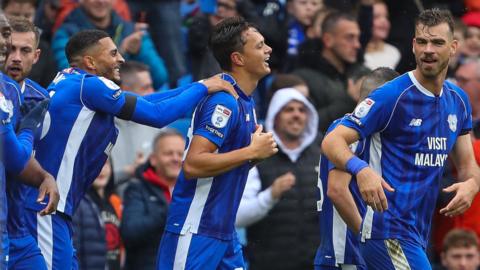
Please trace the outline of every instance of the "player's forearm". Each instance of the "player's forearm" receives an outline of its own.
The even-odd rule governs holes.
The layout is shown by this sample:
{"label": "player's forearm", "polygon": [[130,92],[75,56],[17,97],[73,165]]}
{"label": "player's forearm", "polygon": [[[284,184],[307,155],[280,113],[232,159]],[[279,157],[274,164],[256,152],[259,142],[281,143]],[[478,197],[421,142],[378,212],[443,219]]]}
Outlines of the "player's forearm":
{"label": "player's forearm", "polygon": [[133,115],[131,120],[138,123],[160,128],[184,116],[187,112],[191,111],[200,100],[207,95],[207,88],[202,84],[198,83],[194,83],[187,89],[183,91],[174,97],[168,98],[154,103],[142,98],[137,98],[137,101]]}
{"label": "player's forearm", "polygon": [[34,157],[31,157],[22,172],[20,173],[19,178],[22,182],[28,185],[36,187],[39,187],[47,177],[49,173],[45,171]]}
{"label": "player's forearm", "polygon": [[10,173],[15,174],[19,174],[25,167],[31,155],[33,146],[33,139],[34,137],[32,131],[28,129],[23,130],[16,136],[11,125],[1,126],[1,135],[3,138],[3,151],[5,166],[6,170]]}
{"label": "player's forearm", "polygon": [[329,175],[328,180],[329,178],[327,193],[327,195],[330,199],[338,212],[347,225],[353,232],[358,233],[360,229],[361,223],[361,217],[349,188],[349,184],[351,179],[351,175],[345,172],[338,170],[332,170]]}
{"label": "player's forearm", "polygon": [[321,147],[323,152],[328,158],[335,166],[335,167],[340,169],[345,170],[346,164],[350,158],[354,155],[348,146],[348,142],[342,137],[335,134],[335,131],[332,131],[323,139]]}
{"label": "player's forearm", "polygon": [[253,155],[248,146],[240,149],[225,153],[211,153],[207,152],[191,154],[188,155],[184,162],[183,167],[184,172],[187,179],[210,177],[216,176],[239,166],[247,162],[252,159]]}
{"label": "player's forearm", "polygon": [[184,86],[173,89],[157,92],[144,96],[142,97],[145,99],[149,101],[154,103],[167,99],[175,97],[182,93],[184,91],[193,86],[191,85],[193,84],[189,84]]}

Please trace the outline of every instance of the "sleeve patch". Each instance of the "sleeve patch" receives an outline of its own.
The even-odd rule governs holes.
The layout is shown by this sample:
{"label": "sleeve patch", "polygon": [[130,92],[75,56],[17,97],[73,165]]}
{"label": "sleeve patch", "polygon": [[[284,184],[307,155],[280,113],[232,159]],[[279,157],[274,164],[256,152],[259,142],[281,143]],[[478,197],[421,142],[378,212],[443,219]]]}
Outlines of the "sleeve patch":
{"label": "sleeve patch", "polygon": [[213,113],[211,117],[211,122],[215,128],[222,128],[226,126],[232,113],[232,111],[224,106],[220,105],[216,105],[216,106]]}
{"label": "sleeve patch", "polygon": [[373,105],[374,105],[375,101],[369,98],[367,98],[364,100],[359,104],[356,107],[353,114],[356,118],[362,118],[366,116],[370,110]]}
{"label": "sleeve patch", "polygon": [[106,86],[112,90],[116,90],[121,88],[114,82],[104,77],[100,77],[102,76],[98,77]]}

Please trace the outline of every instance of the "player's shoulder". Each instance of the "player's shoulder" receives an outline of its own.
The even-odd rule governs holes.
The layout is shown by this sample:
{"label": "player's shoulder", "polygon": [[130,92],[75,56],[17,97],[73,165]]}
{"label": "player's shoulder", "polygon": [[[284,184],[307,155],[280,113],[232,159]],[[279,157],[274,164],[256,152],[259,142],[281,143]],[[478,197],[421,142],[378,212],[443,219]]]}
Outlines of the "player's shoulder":
{"label": "player's shoulder", "polygon": [[326,134],[328,134],[332,131],[340,124],[342,119],[346,117],[348,115],[344,115],[346,116],[337,119],[332,122],[328,128],[326,132]]}
{"label": "player's shoulder", "polygon": [[446,79],[443,85],[444,91],[449,91],[458,94],[464,101],[469,99],[468,98],[468,97],[464,90],[459,87],[452,82]]}
{"label": "player's shoulder", "polygon": [[26,80],[25,78],[25,83],[26,87],[28,87],[33,90],[40,94],[46,98],[50,97],[49,96],[47,90],[36,82],[28,78]]}
{"label": "player's shoulder", "polygon": [[380,86],[375,90],[372,92],[376,93],[375,92],[379,93],[384,96],[389,97],[397,97],[407,90],[408,90],[412,87],[413,83],[410,79],[410,77],[407,72],[404,74],[399,76],[390,81],[387,82]]}
{"label": "player's shoulder", "polygon": [[18,83],[2,72],[1,75],[1,80],[5,83],[5,87],[8,88],[16,90],[14,91],[20,92],[20,87]]}
{"label": "player's shoulder", "polygon": [[225,107],[231,110],[236,111],[238,107],[238,104],[236,99],[230,94],[226,92],[222,91],[208,95],[206,98],[204,103],[208,106],[215,106],[220,105]]}

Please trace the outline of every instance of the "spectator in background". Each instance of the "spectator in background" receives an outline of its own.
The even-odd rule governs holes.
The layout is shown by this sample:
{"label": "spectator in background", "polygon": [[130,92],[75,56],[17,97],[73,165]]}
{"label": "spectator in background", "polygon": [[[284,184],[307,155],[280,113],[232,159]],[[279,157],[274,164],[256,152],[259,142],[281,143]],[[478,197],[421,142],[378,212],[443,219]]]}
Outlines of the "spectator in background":
{"label": "spectator in background", "polygon": [[271,2],[267,5],[263,11],[263,16],[259,22],[259,29],[265,37],[267,43],[272,46],[272,54],[269,62],[271,67],[274,72],[290,72],[294,67],[298,54],[298,46],[306,40],[306,30],[312,25],[314,17],[317,11],[323,7],[323,0],[288,0],[285,5],[285,1]]}
{"label": "spectator in background", "polygon": [[246,12],[252,8],[252,5],[249,0],[217,0],[217,4],[216,13],[212,14],[204,13],[198,13],[192,18],[190,26],[188,30],[188,56],[191,64],[193,80],[195,81],[221,72],[220,66],[214,57],[208,45],[208,39],[213,28],[217,23],[226,18],[237,16],[243,16],[249,21],[255,21],[256,17],[252,16],[251,12]]}
{"label": "spectator in background", "polygon": [[477,25],[473,23],[469,24],[467,21],[466,26],[467,24],[467,30],[465,39],[465,43],[462,52],[468,57],[480,57],[480,23],[479,21],[479,25]]}
{"label": "spectator in background", "polygon": [[390,30],[390,26],[388,10],[387,6],[383,0],[376,0],[373,6],[373,22],[372,37],[366,48],[366,52],[364,56],[365,62],[365,66],[373,70],[379,67],[388,67],[394,69],[400,60],[401,56],[399,50],[392,45],[385,42],[385,41],[389,34]]}
{"label": "spectator in background", "polygon": [[[465,60],[460,64],[455,73],[455,80],[458,86],[463,89],[468,96],[472,106],[472,118],[474,125],[474,132],[475,130],[475,126],[478,126],[478,121],[480,121],[480,59],[476,58],[470,58]],[[479,138],[478,134],[476,134],[475,138]]]}
{"label": "spectator in background", "polygon": [[445,270],[477,270],[480,265],[480,261],[479,244],[477,236],[471,231],[460,229],[454,229],[447,233],[443,242],[443,250],[441,254],[441,263]]}
{"label": "spectator in background", "polygon": [[98,29],[106,31],[111,37],[118,47],[119,51],[126,60],[133,60],[141,62],[149,66],[155,89],[160,88],[164,83],[168,82],[168,74],[163,60],[159,56],[149,35],[146,30],[146,24],[135,24],[124,20],[113,10],[112,6],[114,0],[83,0],[79,2],[79,7],[73,10],[66,18],[53,37],[52,47],[57,64],[59,69],[63,69],[68,67],[68,62],[65,53],[65,47],[69,38],[81,30],[90,29]]}
{"label": "spectator in background", "polygon": [[121,201],[119,196],[115,194],[111,163],[107,160],[100,173],[91,186],[80,203],[78,208],[73,218],[73,223],[75,232],[73,241],[78,261],[78,269],[83,270],[121,270],[122,252],[122,243],[120,235],[121,205]]}
{"label": "spectator in background", "polygon": [[288,36],[287,41],[287,58],[283,60],[285,61],[287,66],[285,71],[290,71],[292,70],[297,58],[299,45],[303,43],[307,38],[306,34],[306,30],[311,27],[314,21],[314,17],[318,10],[320,10],[323,6],[323,0],[289,0],[287,3],[287,9],[291,17],[287,25]]}
{"label": "spectator in background", "polygon": [[306,33],[307,37],[310,39],[320,39],[321,37],[322,31],[321,33],[321,28],[323,21],[328,14],[328,13],[332,10],[326,7],[323,7],[316,12],[312,20],[312,22],[311,26],[307,28]]}
{"label": "spectator in background", "polygon": [[185,54],[185,46],[182,34],[182,19],[180,15],[180,0],[129,0],[128,4],[131,8],[133,20],[137,22],[148,23],[150,27],[149,30],[159,55],[165,60],[165,64],[168,70],[170,84],[173,86],[177,85],[177,80],[187,74]]}
{"label": "spectator in background", "polygon": [[[152,148],[151,144],[160,129],[116,118],[115,124],[119,132],[116,144],[112,150],[111,157],[115,170],[115,182],[117,187],[117,191],[122,195],[125,187],[125,181],[134,176],[134,172],[139,165],[144,163]],[[143,96],[153,93],[154,89],[148,66],[135,61],[128,61],[120,68],[121,85],[121,89]]]}
{"label": "spectator in background", "polygon": [[454,77],[455,72],[458,67],[465,59],[467,57],[463,52],[465,44],[465,40],[467,32],[467,28],[466,26],[461,19],[457,18],[454,18],[454,39],[458,40],[458,45],[457,49],[455,53],[450,59],[449,64],[449,68],[447,72],[447,78],[451,78]]}
{"label": "spectator in background", "polygon": [[148,158],[148,162],[137,169],[134,179],[128,187],[125,193],[124,200],[124,216],[121,228],[122,237],[124,240],[127,252],[126,265],[126,269],[136,270],[140,269],[145,270],[156,269],[156,256],[158,247],[163,233],[167,215],[167,211],[171,198],[171,194],[182,165],[182,161],[185,145],[185,141],[181,135],[172,129],[166,129],[157,135],[153,143],[153,151]]}
{"label": "spectator in background", "polygon": [[55,20],[58,16],[60,8],[60,0],[40,0],[38,6],[36,13],[34,22],[36,26],[38,26],[41,30],[41,39],[46,42],[50,44],[52,39],[53,33],[53,28]]}
{"label": "spectator in background", "polygon": [[316,199],[316,186],[320,151],[317,140],[318,128],[318,118],[315,108],[300,92],[293,88],[286,88],[276,91],[270,103],[265,124],[266,130],[271,131],[279,147],[279,152],[250,170],[245,188],[237,215],[236,226],[241,227],[247,227],[247,254],[250,260],[251,269],[281,269],[285,270],[312,269],[315,255],[315,250],[319,242],[319,236],[317,226]]}
{"label": "spectator in background", "polygon": [[[36,30],[35,35],[36,43],[34,47],[39,50],[38,55],[37,55],[32,67],[29,71],[30,78],[45,88],[48,86],[53,79],[57,71],[51,50],[49,41],[40,38],[40,34],[39,30]],[[7,18],[16,17],[24,18],[33,24],[35,17],[37,0],[4,0],[2,3],[2,8]]]}
{"label": "spectator in background", "polygon": [[358,80],[369,71],[368,69],[356,62],[358,50],[360,49],[360,45],[359,40],[360,32],[358,24],[355,18],[349,14],[335,11],[328,14],[322,24],[322,41],[321,52],[315,50],[304,52],[301,58],[300,66],[292,73],[301,77],[307,84],[310,91],[310,97],[317,110],[319,117],[319,131],[324,133],[332,121],[342,116],[346,113],[353,111],[358,98],[361,80]]}

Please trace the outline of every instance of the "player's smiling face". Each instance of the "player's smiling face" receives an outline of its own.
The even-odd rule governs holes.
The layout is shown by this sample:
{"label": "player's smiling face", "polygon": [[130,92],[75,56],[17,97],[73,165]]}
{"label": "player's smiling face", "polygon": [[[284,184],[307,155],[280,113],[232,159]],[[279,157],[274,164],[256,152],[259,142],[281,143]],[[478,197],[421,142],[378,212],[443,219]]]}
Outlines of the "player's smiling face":
{"label": "player's smiling face", "polygon": [[270,68],[268,63],[272,50],[273,49],[266,44],[263,36],[259,33],[257,29],[253,28],[248,28],[242,35],[245,42],[242,54],[245,59],[244,64],[245,69],[250,73],[257,76],[259,79],[270,73]]}
{"label": "player's smiling face", "polygon": [[120,81],[120,66],[124,63],[124,59],[119,52],[116,46],[110,37],[99,40],[99,45],[95,47],[95,51],[92,56],[94,59],[96,71],[96,75],[102,76],[106,78],[117,82]]}
{"label": "player's smiling face", "polygon": [[423,76],[430,78],[436,77],[447,69],[450,56],[454,55],[458,45],[457,41],[453,39],[453,35],[450,31],[447,23],[442,23],[438,25],[429,27],[422,24],[420,24],[416,27],[415,36],[413,43],[413,50],[418,68]]}

